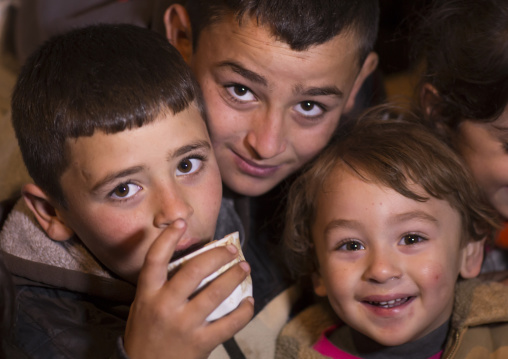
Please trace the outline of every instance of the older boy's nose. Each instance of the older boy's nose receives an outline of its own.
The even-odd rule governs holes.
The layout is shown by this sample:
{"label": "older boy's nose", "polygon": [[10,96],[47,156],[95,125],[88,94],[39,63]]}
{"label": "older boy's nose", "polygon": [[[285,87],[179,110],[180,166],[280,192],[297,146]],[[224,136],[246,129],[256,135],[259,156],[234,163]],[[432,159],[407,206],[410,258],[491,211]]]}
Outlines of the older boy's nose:
{"label": "older boy's nose", "polygon": [[154,218],[154,225],[159,228],[169,225],[179,219],[187,220],[193,213],[193,208],[186,200],[183,195],[177,192],[175,193],[171,191],[164,191],[157,195],[155,201],[157,206]]}
{"label": "older boy's nose", "polygon": [[393,279],[398,279],[402,276],[402,272],[396,258],[390,256],[388,252],[385,251],[381,252],[371,252],[368,257],[368,262],[367,267],[364,274],[364,279],[371,282],[378,283],[384,283],[389,281]]}
{"label": "older boy's nose", "polygon": [[282,114],[274,111],[266,111],[266,112],[257,117],[251,122],[251,126],[247,134],[246,141],[255,154],[260,159],[270,159],[285,151],[286,147],[286,143],[284,127],[284,119]]}

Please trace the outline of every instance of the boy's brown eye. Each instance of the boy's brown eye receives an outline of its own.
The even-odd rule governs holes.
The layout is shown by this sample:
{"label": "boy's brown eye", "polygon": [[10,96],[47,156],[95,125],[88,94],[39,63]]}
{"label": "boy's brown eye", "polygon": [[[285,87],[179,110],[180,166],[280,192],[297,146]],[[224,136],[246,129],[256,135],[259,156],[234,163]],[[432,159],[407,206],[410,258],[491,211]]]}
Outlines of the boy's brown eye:
{"label": "boy's brown eye", "polygon": [[235,86],[234,89],[235,94],[239,96],[244,96],[248,91],[248,89],[246,87],[242,86]]}
{"label": "boy's brown eye", "polygon": [[400,242],[401,245],[412,245],[420,243],[426,240],[425,239],[425,238],[419,235],[415,234],[408,234],[403,237]]}
{"label": "boy's brown eye", "polygon": [[352,240],[350,241],[344,242],[338,246],[340,247],[336,248],[341,251],[357,251],[365,249],[364,245],[360,242],[356,240]]}
{"label": "boy's brown eye", "polygon": [[309,111],[313,109],[315,105],[313,102],[308,101],[306,102],[302,102],[301,106],[304,111]]}
{"label": "boy's brown eye", "polygon": [[132,197],[142,189],[141,187],[133,183],[122,183],[113,189],[113,191],[109,194],[111,198],[116,199],[126,199]]}
{"label": "boy's brown eye", "polygon": [[183,173],[189,173],[192,169],[192,163],[190,159],[186,159],[181,161],[178,167],[178,170]]}
{"label": "boy's brown eye", "polygon": [[125,197],[129,192],[129,188],[127,184],[123,184],[117,187],[116,187],[113,193],[115,195],[118,197]]}
{"label": "boy's brown eye", "polygon": [[362,246],[357,242],[350,242],[346,244],[346,249],[350,251],[356,251],[362,249]]}
{"label": "boy's brown eye", "polygon": [[194,173],[202,168],[203,162],[204,159],[200,158],[192,157],[193,158],[188,158],[181,160],[176,169],[176,174],[177,176],[188,175]]}

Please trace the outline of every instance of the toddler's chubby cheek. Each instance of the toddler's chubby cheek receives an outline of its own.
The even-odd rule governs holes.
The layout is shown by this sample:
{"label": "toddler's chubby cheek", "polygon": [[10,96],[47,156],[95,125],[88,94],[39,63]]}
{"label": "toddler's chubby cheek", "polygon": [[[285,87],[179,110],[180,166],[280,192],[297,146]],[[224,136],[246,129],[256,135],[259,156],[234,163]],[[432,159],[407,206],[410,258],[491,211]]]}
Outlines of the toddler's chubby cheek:
{"label": "toddler's chubby cheek", "polygon": [[456,281],[456,275],[452,275],[453,270],[439,263],[432,262],[427,264],[423,264],[420,268],[420,273],[421,273],[419,281],[421,282],[420,285],[428,289],[438,289],[442,287],[447,288],[450,286],[450,283]]}

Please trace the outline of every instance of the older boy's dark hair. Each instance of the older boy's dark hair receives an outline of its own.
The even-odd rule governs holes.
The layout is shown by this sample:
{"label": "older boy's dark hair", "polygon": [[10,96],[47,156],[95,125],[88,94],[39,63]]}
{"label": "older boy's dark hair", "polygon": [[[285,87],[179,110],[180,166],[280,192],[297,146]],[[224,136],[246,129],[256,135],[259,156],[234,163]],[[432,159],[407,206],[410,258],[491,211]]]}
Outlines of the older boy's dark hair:
{"label": "older boy's dark hair", "polygon": [[504,0],[436,0],[428,10],[423,18],[415,39],[416,55],[424,58],[425,68],[421,86],[427,82],[436,88],[439,95],[432,109],[432,119],[437,119],[454,131],[461,121],[465,119],[487,122],[496,120],[501,114],[508,103],[508,2]]}
{"label": "older boy's dark hair", "polygon": [[28,59],[21,71],[12,96],[12,121],[25,164],[33,180],[52,198],[65,206],[65,200],[59,181],[69,162],[66,149],[66,141],[71,138],[93,135],[96,130],[109,134],[139,127],[151,122],[164,112],[176,114],[195,102],[204,117],[204,111],[199,86],[177,50],[172,47],[164,37],[150,30],[130,25],[96,25],[76,30],[51,38]]}
{"label": "older boy's dark hair", "polygon": [[192,25],[194,43],[196,47],[202,29],[220,20],[227,15],[234,15],[240,24],[245,17],[252,17],[262,25],[268,25],[276,38],[288,44],[293,50],[302,51],[313,45],[322,44],[340,34],[348,32],[354,34],[358,40],[360,65],[372,50],[377,36],[379,17],[379,5],[378,0],[240,0],[188,0],[186,5]]}
{"label": "older boy's dark hair", "polygon": [[[295,276],[308,276],[317,270],[311,229],[315,221],[316,199],[333,170],[339,167],[354,173],[361,180],[386,186],[411,199],[423,202],[432,197],[447,201],[461,216],[463,245],[470,241],[478,241],[492,236],[495,229],[499,227],[496,212],[487,204],[473,178],[459,156],[445,144],[433,133],[414,119],[384,119],[386,109],[380,107],[365,114],[349,131],[336,141],[330,144],[320,156],[293,183],[289,193],[284,236],[284,244],[287,249],[289,266]],[[413,183],[422,187],[427,194],[416,193],[410,188]]]}

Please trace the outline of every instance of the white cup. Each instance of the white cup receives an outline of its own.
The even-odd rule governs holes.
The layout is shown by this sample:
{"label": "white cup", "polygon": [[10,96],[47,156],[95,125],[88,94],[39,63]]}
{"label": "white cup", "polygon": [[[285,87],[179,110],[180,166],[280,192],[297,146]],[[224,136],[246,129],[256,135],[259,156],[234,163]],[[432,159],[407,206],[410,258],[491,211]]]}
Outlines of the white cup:
{"label": "white cup", "polygon": [[[173,262],[169,263],[168,268],[168,273],[173,272],[188,260],[204,252],[216,247],[232,244],[238,248],[238,255],[234,260],[223,266],[203,280],[196,289],[197,291],[203,286],[216,278],[234,265],[245,260],[241,247],[238,232],[234,232],[219,240],[213,242]],[[208,321],[212,321],[218,319],[234,310],[244,298],[252,296],[252,280],[249,274],[243,282],[238,285],[228,298],[227,298],[205,319]]]}

